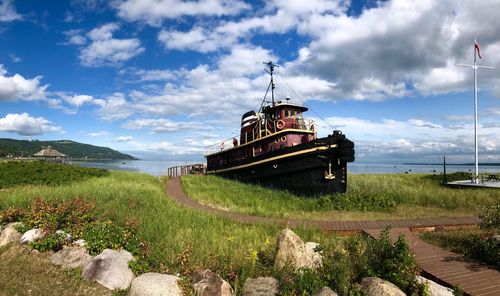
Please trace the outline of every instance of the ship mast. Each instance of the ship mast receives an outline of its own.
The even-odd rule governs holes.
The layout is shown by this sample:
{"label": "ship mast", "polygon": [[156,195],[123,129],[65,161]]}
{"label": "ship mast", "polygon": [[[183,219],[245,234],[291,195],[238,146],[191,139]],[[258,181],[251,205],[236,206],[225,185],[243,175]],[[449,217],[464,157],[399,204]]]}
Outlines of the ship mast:
{"label": "ship mast", "polygon": [[269,72],[266,68],[265,71],[270,74],[271,78],[270,84],[271,88],[272,104],[273,107],[275,104],[274,95],[275,83],[274,85],[273,74],[274,68],[277,67],[272,61],[268,61],[270,62],[264,62],[264,64],[266,64],[269,68]]}

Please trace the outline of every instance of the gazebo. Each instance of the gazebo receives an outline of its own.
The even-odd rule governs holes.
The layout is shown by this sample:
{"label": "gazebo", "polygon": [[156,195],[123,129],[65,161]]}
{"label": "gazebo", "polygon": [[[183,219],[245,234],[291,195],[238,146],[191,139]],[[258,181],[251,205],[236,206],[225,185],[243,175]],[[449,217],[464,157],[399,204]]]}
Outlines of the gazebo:
{"label": "gazebo", "polygon": [[34,154],[34,157],[39,158],[46,160],[54,160],[52,161],[62,160],[62,159],[67,157],[66,155],[61,153],[56,150],[52,149],[52,147],[51,146],[47,146],[47,147]]}

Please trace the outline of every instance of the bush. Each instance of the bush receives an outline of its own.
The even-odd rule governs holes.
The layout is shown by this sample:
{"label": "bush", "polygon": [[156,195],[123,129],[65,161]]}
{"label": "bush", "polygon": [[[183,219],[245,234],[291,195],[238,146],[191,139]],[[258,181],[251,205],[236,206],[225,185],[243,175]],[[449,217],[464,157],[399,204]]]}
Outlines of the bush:
{"label": "bush", "polygon": [[484,229],[490,232],[500,232],[500,204],[496,204],[496,205],[487,206],[482,208],[481,214],[479,216],[480,220],[481,218],[480,227],[482,229]]}
{"label": "bush", "polygon": [[452,250],[456,252],[464,254],[464,255],[478,260],[487,264],[493,265],[500,271],[500,241],[488,235],[485,236],[476,234],[475,235],[471,235],[462,241],[455,247]]}
{"label": "bush", "polygon": [[66,241],[66,234],[61,233],[59,234],[54,233],[43,239],[43,240],[32,242],[30,244],[31,247],[41,252],[48,251],[52,251],[56,252],[62,249],[62,248]]}
{"label": "bush", "polygon": [[101,177],[109,175],[109,171],[102,169],[88,168],[36,161],[32,162],[22,161],[11,161],[7,162],[0,162],[0,188],[13,187],[11,186],[31,184],[32,185],[45,185],[54,186],[77,181],[82,181],[92,177]]}
{"label": "bush", "polygon": [[100,254],[105,249],[125,249],[134,254],[138,254],[140,250],[139,240],[135,236],[133,231],[120,225],[117,225],[110,221],[103,222],[97,222],[87,225],[82,237],[86,242],[86,246],[90,254],[94,256]]}
{"label": "bush", "polygon": [[391,242],[389,236],[389,227],[381,233],[379,240],[373,240],[365,237],[355,236],[347,239],[340,249],[325,251],[324,265],[320,273],[324,275],[324,280],[340,294],[345,295],[359,295],[360,291],[358,284],[362,277],[371,276],[375,276],[392,282],[408,294],[417,293],[422,289],[421,285],[417,282],[416,277],[419,271],[414,256],[409,252],[409,248],[404,237],[399,237],[394,246]]}
{"label": "bush", "polygon": [[33,228],[42,228],[48,232],[54,232],[59,229],[63,230],[77,236],[82,233],[87,224],[95,220],[96,218],[93,213],[94,205],[91,203],[80,198],[65,201],[61,203],[49,203],[37,197],[32,203],[27,211],[23,220],[23,223]]}
{"label": "bush", "polygon": [[[446,176],[446,181],[451,182],[463,180],[470,180],[472,175],[468,172],[455,172],[451,173],[447,173]],[[425,178],[434,181],[434,182],[442,184],[444,176],[443,174],[439,174],[435,175],[426,175]]]}
{"label": "bush", "polygon": [[18,222],[21,220],[25,213],[22,209],[11,207],[4,211],[5,212],[0,212],[0,225],[1,225],[13,222]]}
{"label": "bush", "polygon": [[342,194],[336,194],[331,196],[332,208],[335,210],[343,210],[347,211],[351,210],[370,211],[389,211],[393,209],[396,205],[396,200],[399,199],[392,194],[388,192],[369,192],[349,192]]}

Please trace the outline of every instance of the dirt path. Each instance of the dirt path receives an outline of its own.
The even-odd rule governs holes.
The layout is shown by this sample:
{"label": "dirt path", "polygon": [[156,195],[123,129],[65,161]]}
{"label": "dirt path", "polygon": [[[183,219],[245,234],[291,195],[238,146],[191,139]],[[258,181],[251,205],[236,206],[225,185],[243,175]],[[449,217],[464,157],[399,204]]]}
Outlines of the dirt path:
{"label": "dirt path", "polygon": [[394,228],[408,228],[415,229],[431,227],[443,227],[466,226],[476,225],[480,220],[476,217],[456,217],[429,219],[382,220],[376,221],[327,221],[290,219],[256,216],[240,213],[221,210],[200,203],[192,199],[186,195],[182,188],[181,182],[179,177],[169,178],[167,185],[167,196],[183,206],[219,216],[228,218],[234,221],[250,224],[278,224],[282,226],[295,227],[299,226],[314,227],[324,231],[351,233],[352,232],[360,232],[364,230],[377,229],[383,229],[389,225]]}

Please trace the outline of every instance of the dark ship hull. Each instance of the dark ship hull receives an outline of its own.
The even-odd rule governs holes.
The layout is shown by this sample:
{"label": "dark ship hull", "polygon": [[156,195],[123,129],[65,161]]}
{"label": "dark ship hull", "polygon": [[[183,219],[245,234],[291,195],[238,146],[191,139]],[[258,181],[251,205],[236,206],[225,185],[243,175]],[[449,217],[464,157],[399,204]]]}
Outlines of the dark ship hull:
{"label": "dark ship hull", "polygon": [[297,194],[309,196],[339,192],[345,192],[347,188],[347,162],[354,162],[354,143],[338,132],[337,132],[327,137],[313,140],[309,142],[269,152],[259,156],[253,157],[212,170],[208,168],[207,173],[212,173],[224,177],[278,189],[285,189]]}

